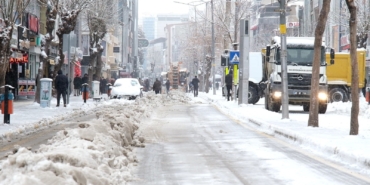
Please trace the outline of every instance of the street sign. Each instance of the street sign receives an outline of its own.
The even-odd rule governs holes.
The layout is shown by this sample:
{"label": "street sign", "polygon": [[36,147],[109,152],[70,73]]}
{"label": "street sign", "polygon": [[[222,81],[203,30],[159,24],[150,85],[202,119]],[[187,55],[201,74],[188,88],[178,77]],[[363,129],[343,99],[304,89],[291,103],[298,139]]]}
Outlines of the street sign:
{"label": "street sign", "polygon": [[138,38],[138,45],[139,49],[141,47],[148,47],[149,43],[150,42],[146,39],[142,38]]}
{"label": "street sign", "polygon": [[239,64],[239,61],[240,55],[239,51],[230,51],[229,58],[230,64]]}

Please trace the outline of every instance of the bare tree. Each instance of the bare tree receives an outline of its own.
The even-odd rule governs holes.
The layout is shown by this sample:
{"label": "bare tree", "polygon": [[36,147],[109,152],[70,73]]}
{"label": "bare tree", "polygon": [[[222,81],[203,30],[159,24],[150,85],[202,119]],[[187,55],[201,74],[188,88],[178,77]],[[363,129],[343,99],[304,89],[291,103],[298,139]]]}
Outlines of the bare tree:
{"label": "bare tree", "polygon": [[319,103],[318,95],[319,89],[319,80],[320,72],[321,58],[322,40],[323,34],[325,30],[325,27],[329,11],[330,11],[330,4],[331,0],[324,0],[322,6],[319,17],[318,22],[316,26],[315,33],[314,50],[314,54],[312,70],[311,89],[310,108],[309,115],[308,126],[317,127],[319,127],[318,113]]}
{"label": "bare tree", "polygon": [[[94,0],[67,0],[59,2],[58,9],[58,14],[60,17],[58,28],[56,31],[56,37],[57,35],[59,41],[58,46],[60,59],[57,63],[54,68],[53,74],[53,78],[55,78],[57,73],[61,68],[64,62],[65,56],[63,53],[63,35],[66,34],[70,34],[75,28],[77,21],[77,19],[82,10],[86,9],[93,1]],[[57,2],[60,0],[52,0]]]}
{"label": "bare tree", "polygon": [[[86,20],[89,31],[90,45],[90,60],[89,65],[92,66],[88,71],[89,79],[89,84],[93,80],[98,80],[100,79],[103,66],[102,54],[105,49],[101,43],[108,31],[113,31],[117,28],[114,27],[119,24],[122,24],[119,20],[118,16],[120,11],[114,4],[114,0],[95,0],[91,5],[87,11],[85,11],[85,15],[84,19]],[[94,75],[95,79],[92,79]]]}
{"label": "bare tree", "polygon": [[358,131],[359,125],[358,121],[359,109],[359,94],[358,90],[359,84],[358,70],[357,53],[357,44],[356,40],[357,30],[357,8],[353,0],[346,0],[346,3],[350,13],[349,23],[350,33],[350,54],[352,69],[352,80],[351,84],[352,84],[351,92],[352,100],[350,128],[350,135],[358,135]]}
{"label": "bare tree", "polygon": [[31,0],[0,0],[0,17],[1,21],[0,26],[0,63],[0,86],[3,86],[5,83],[5,78],[9,65],[10,58],[12,54],[11,45],[10,43],[15,26],[15,22],[24,14],[26,8]]}

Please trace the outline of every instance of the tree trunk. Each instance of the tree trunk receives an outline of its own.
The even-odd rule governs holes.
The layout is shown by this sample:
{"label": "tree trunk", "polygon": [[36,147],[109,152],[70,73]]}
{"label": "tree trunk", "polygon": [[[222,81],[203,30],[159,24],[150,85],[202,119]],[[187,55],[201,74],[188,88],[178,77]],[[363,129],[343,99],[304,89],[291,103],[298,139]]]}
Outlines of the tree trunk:
{"label": "tree trunk", "polygon": [[350,53],[352,69],[352,73],[351,92],[352,100],[350,128],[350,135],[358,135],[358,131],[359,125],[358,121],[359,109],[359,90],[358,92],[359,86],[358,70],[357,53],[357,43],[356,39],[357,31],[357,18],[356,16],[357,12],[355,4],[356,3],[352,0],[346,0],[347,6],[349,10],[350,14],[349,24],[350,32]]}
{"label": "tree trunk", "polygon": [[102,66],[102,55],[103,49],[98,49],[98,51],[96,59],[97,61],[95,74],[97,79],[99,80],[101,78]]}
{"label": "tree trunk", "polygon": [[319,79],[320,75],[321,57],[322,38],[324,33],[328,15],[330,8],[330,1],[332,0],[324,0],[323,3],[322,9],[321,9],[317,25],[315,31],[314,52],[313,64],[312,69],[311,89],[311,93],[310,104],[309,113],[308,126],[317,127],[319,127],[318,113],[319,105],[318,92],[319,94]]}
{"label": "tree trunk", "polygon": [[[10,40],[11,39],[7,40],[4,38],[0,41],[2,42],[0,46],[0,56],[2,56],[0,60],[0,87],[4,86],[6,82],[5,77],[6,79],[6,73],[9,67],[10,63],[10,57],[12,53],[12,51],[10,48]],[[13,28],[9,29],[9,33],[8,38],[12,38]],[[0,91],[1,92],[5,92],[5,88],[1,88]],[[13,27],[11,25],[7,25],[7,27]],[[15,86],[14,88],[16,88]]]}
{"label": "tree trunk", "polygon": [[46,58],[42,57],[42,55],[40,61],[42,61],[42,66],[39,68],[36,80],[37,85],[36,90],[35,98],[35,102],[40,103],[40,96],[41,86],[40,79],[44,77],[45,73],[44,68],[46,71],[46,69],[48,65],[48,60],[50,55],[50,51],[51,41],[54,39],[53,32],[55,26],[55,22],[57,13],[57,7],[54,7],[54,8],[47,11],[46,14],[47,19],[46,22],[46,29],[49,36],[48,38],[45,38],[45,43],[42,43],[42,46],[47,56]]}

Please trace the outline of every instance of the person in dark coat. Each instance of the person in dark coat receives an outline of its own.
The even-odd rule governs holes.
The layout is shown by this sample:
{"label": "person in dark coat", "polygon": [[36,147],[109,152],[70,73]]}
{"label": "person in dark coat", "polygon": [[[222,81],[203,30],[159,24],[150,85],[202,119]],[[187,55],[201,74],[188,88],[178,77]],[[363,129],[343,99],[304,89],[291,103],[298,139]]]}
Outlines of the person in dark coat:
{"label": "person in dark coat", "polygon": [[80,76],[78,75],[74,78],[73,82],[74,88],[74,96],[79,96],[81,94],[80,89],[81,91],[82,80]]}
{"label": "person in dark coat", "polygon": [[194,97],[197,97],[198,95],[199,82],[200,82],[198,78],[197,77],[196,75],[192,80],[192,82],[191,82],[193,86],[194,90]]}
{"label": "person in dark coat", "polygon": [[225,81],[227,92],[227,100],[230,101],[231,92],[233,79],[232,80],[232,75],[230,72],[229,74],[225,76]]}
{"label": "person in dark coat", "polygon": [[60,103],[60,97],[62,94],[63,99],[64,107],[66,107],[66,96],[68,85],[68,80],[67,76],[63,75],[62,70],[59,70],[58,73],[57,77],[55,79],[55,87],[57,91],[57,105],[55,106],[59,107]]}
{"label": "person in dark coat", "polygon": [[159,80],[157,78],[153,85],[153,89],[157,95],[158,94],[159,94],[161,90],[161,84]]}
{"label": "person in dark coat", "polygon": [[168,78],[165,84],[166,86],[166,92],[168,95],[170,87],[170,82]]}
{"label": "person in dark coat", "polygon": [[103,77],[101,77],[100,84],[100,93],[102,94],[106,94],[107,92],[107,83],[108,83],[106,79]]}

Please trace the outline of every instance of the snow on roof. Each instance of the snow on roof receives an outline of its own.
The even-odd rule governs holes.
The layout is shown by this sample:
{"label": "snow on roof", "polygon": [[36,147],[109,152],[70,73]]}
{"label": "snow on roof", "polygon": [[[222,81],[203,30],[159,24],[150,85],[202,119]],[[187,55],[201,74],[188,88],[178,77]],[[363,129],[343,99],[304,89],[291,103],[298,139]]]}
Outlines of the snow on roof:
{"label": "snow on roof", "polygon": [[[314,43],[315,37],[287,37],[287,46],[300,46],[313,47],[314,45]],[[274,36],[272,39],[273,44],[280,48],[281,45],[281,38],[278,36]],[[323,40],[322,45],[323,46],[325,47],[325,43]]]}

